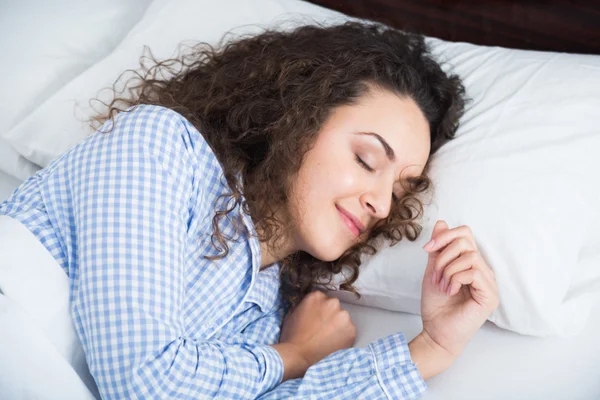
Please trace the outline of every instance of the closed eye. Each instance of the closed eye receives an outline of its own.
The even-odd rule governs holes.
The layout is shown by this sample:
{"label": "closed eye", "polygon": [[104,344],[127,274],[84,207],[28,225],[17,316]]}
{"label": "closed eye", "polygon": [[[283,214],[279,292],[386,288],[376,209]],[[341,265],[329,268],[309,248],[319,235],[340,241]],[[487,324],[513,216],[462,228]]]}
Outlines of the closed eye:
{"label": "closed eye", "polygon": [[[367,164],[356,154],[355,155],[355,159],[358,164],[365,169],[370,172],[374,172],[376,171]],[[398,201],[398,197],[393,193],[392,194],[392,198],[393,202],[397,202]]]}
{"label": "closed eye", "polygon": [[370,172],[374,172],[376,171],[367,164],[356,154],[355,155],[355,159],[359,165],[360,165],[365,169]]}

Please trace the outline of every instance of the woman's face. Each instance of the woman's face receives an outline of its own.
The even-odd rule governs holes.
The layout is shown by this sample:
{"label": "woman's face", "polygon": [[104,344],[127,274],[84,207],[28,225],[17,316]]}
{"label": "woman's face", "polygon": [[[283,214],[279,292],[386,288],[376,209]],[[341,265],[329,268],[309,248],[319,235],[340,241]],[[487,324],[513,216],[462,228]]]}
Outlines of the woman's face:
{"label": "woman's face", "polygon": [[427,161],[430,148],[429,125],[421,111],[412,99],[378,89],[373,89],[355,104],[335,109],[320,131],[312,148],[308,151],[292,188],[290,210],[295,226],[293,241],[295,249],[304,251],[321,260],[332,261],[340,257],[348,248],[367,237],[369,231],[380,220],[388,216],[394,196],[398,198],[402,196],[400,177],[404,180],[421,174]]}

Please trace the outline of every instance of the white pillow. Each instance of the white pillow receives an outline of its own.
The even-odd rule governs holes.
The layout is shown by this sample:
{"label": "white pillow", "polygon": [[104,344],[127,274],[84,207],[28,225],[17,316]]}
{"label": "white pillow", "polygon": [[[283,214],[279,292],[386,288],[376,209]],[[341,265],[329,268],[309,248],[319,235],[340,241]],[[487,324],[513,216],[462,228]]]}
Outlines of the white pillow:
{"label": "white pillow", "polygon": [[0,133],[5,132],[25,117],[38,105],[47,99],[66,83],[105,56],[118,44],[123,37],[142,16],[150,0],[105,0],[100,3],[75,0],[62,0],[46,1],[42,0],[26,1],[10,0],[3,2],[0,17],[0,49],[4,62],[0,64],[0,76],[4,77],[3,86],[0,92]]}
{"label": "white pillow", "polygon": [[[432,178],[437,187],[433,205],[427,209],[425,228],[421,238],[415,243],[406,242],[385,250],[364,265],[357,287],[364,296],[358,303],[402,311],[419,312],[420,286],[427,256],[421,247],[428,239],[435,219],[445,219],[452,227],[465,224],[472,228],[482,252],[495,272],[500,286],[501,305],[491,320],[502,327],[531,335],[569,334],[579,331],[584,324],[590,301],[587,296],[592,290],[579,280],[576,291],[570,290],[580,276],[600,280],[600,271],[586,267],[597,249],[598,233],[590,228],[599,222],[597,207],[599,196],[597,179],[593,174],[600,169],[593,149],[598,148],[599,135],[594,119],[600,106],[600,57],[512,50],[446,42],[430,39],[439,60],[448,60],[464,80],[468,94],[474,101],[468,109],[456,138],[441,149],[432,159]],[[235,32],[253,31],[251,24],[279,24],[282,13],[298,12],[333,23],[348,17],[307,3],[289,0],[229,1],[160,0],[152,4],[147,14],[111,54],[68,84],[27,119],[5,136],[19,152],[35,163],[45,165],[87,135],[90,131],[73,117],[73,105],[79,103],[79,119],[89,117],[88,101],[102,88],[110,85],[123,70],[136,67],[143,45],[148,45],[158,59],[172,56],[178,43],[185,40],[200,40],[215,43],[227,30],[240,25],[246,25]]]}
{"label": "white pillow", "polygon": [[15,150],[12,147],[8,142],[0,138],[0,171],[8,174],[13,177],[23,180],[34,174],[41,168],[30,161],[26,159]]}
{"label": "white pillow", "polygon": [[[89,104],[89,100],[96,97],[101,89],[110,87],[124,70],[139,67],[139,59],[142,54],[144,45],[148,45],[157,59],[174,56],[179,42],[203,40],[215,44],[230,28],[239,27],[235,33],[258,32],[262,26],[290,27],[294,24],[287,24],[291,12],[301,13],[330,18],[334,15],[341,20],[343,15],[307,3],[290,0],[265,0],[257,1],[235,0],[221,1],[171,0],[158,0],[150,5],[144,17],[131,31],[111,54],[70,82],[37,109],[27,118],[8,132],[0,134],[21,154],[38,165],[45,166],[53,159],[80,141],[92,131],[85,120],[94,113]],[[101,99],[111,99],[107,90],[99,94]],[[295,21],[311,22],[312,18],[300,18],[296,15]]]}

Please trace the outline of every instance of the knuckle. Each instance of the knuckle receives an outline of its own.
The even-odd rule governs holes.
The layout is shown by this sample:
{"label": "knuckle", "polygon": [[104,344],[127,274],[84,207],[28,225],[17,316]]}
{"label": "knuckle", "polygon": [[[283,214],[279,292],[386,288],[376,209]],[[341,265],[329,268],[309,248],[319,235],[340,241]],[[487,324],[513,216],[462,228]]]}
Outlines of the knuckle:
{"label": "knuckle", "polygon": [[460,248],[463,249],[467,249],[467,251],[471,251],[469,250],[472,249],[472,245],[470,240],[468,238],[464,237],[460,237],[458,240]]}
{"label": "knuckle", "polygon": [[315,290],[308,295],[313,297],[311,298],[318,299],[323,299],[327,298],[327,294],[326,296],[325,293],[324,293],[318,290]]}
{"label": "knuckle", "polygon": [[352,323],[350,314],[349,313],[347,310],[341,310],[339,314],[342,321],[346,323]]}
{"label": "knuckle", "polygon": [[451,288],[455,284],[456,280],[454,277],[451,277],[448,282],[447,287],[446,285],[446,289]]}
{"label": "knuckle", "polygon": [[472,251],[474,250],[473,243],[469,238],[462,236],[461,235],[460,242],[460,247],[461,249],[465,249],[467,251]]}
{"label": "knuckle", "polygon": [[463,232],[464,230],[464,233],[470,236],[472,236],[472,229],[467,225],[463,225],[460,227]]}
{"label": "knuckle", "polygon": [[477,251],[472,250],[467,252],[467,256],[470,262],[475,263],[479,261],[479,255]]}
{"label": "knuckle", "polygon": [[316,298],[312,293],[308,293],[303,297],[301,302],[304,303],[312,303],[314,302]]}
{"label": "knuckle", "polygon": [[356,333],[357,331],[357,329],[355,325],[352,320],[353,319],[350,319],[350,324],[352,330],[354,330],[352,331]]}
{"label": "knuckle", "polygon": [[451,273],[450,268],[446,268],[443,273],[442,275],[443,279],[447,282],[449,282],[450,279],[452,274]]}
{"label": "knuckle", "polygon": [[341,329],[345,330],[346,329],[353,329],[355,328],[352,320],[350,314],[345,310],[341,310],[343,311],[338,312],[335,319],[336,319],[336,326],[337,326]]}
{"label": "knuckle", "polygon": [[338,298],[332,297],[326,300],[328,305],[333,308],[337,309],[340,308],[340,301]]}
{"label": "knuckle", "polygon": [[353,324],[349,330],[349,335],[352,341],[354,341],[356,338],[357,334],[357,330],[355,326]]}
{"label": "knuckle", "polygon": [[310,307],[320,307],[327,296],[323,293],[317,290],[318,291],[314,291],[307,294],[302,301],[307,303]]}
{"label": "knuckle", "polygon": [[349,312],[345,310],[344,310],[340,312],[338,317],[342,327],[342,329],[352,335],[355,335],[357,330],[356,327],[353,322]]}

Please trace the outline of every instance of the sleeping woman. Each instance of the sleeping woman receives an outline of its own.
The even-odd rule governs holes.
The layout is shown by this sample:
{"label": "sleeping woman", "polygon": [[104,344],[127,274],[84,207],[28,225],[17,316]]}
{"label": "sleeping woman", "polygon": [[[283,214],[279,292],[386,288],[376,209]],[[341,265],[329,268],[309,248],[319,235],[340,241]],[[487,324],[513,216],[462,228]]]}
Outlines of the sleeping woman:
{"label": "sleeping woman", "polygon": [[454,136],[464,105],[464,89],[458,77],[444,72],[430,53],[422,37],[373,24],[351,22],[333,26],[302,26],[286,32],[271,30],[231,41],[217,48],[200,43],[182,57],[157,63],[134,79],[127,97],[115,94],[97,132],[27,180],[0,208],[0,213],[21,221],[40,241],[69,275],[72,315],[91,372],[104,399],[193,399],[208,398],[417,399],[426,389],[425,380],[447,369],[498,305],[495,277],[481,256],[469,226],[451,227],[438,220],[426,250],[429,257],[422,288],[422,332],[409,342],[401,332],[380,339],[363,348],[352,348],[357,330],[339,301],[314,288],[344,268],[350,271],[340,288],[354,292],[362,254],[374,254],[379,239],[395,243],[403,239],[414,241],[421,234],[422,196],[432,185],[427,175],[429,157]]}

